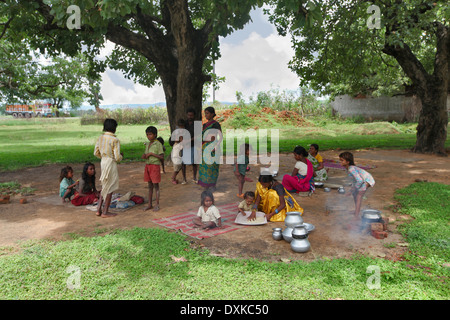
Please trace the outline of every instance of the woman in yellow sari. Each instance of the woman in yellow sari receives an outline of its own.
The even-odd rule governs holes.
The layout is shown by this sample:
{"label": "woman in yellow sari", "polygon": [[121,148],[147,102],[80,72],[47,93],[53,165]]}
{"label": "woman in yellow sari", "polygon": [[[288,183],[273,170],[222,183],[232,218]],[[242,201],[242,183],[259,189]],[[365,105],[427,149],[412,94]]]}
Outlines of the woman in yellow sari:
{"label": "woman in yellow sari", "polygon": [[256,200],[251,213],[248,219],[252,220],[256,218],[256,210],[264,212],[267,220],[273,222],[285,220],[287,212],[294,211],[301,212],[303,215],[303,210],[300,206],[287,190],[283,186],[282,184],[277,181],[271,175],[265,174],[267,175],[260,175],[256,187]]}

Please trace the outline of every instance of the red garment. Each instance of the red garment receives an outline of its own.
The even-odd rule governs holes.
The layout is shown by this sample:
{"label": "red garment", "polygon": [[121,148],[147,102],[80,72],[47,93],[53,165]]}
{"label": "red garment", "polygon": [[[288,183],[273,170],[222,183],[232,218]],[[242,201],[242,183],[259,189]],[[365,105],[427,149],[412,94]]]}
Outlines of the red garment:
{"label": "red garment", "polygon": [[282,181],[282,185],[290,192],[307,192],[311,190],[311,180],[313,177],[314,169],[312,164],[308,159],[306,160],[307,164],[307,173],[305,178],[299,178],[298,175],[294,177],[290,175],[284,175]]}
{"label": "red garment", "polygon": [[86,195],[83,196],[79,196],[81,195],[77,192],[71,202],[74,206],[80,206],[93,204],[98,198],[96,194],[93,192],[91,191],[84,194]]}

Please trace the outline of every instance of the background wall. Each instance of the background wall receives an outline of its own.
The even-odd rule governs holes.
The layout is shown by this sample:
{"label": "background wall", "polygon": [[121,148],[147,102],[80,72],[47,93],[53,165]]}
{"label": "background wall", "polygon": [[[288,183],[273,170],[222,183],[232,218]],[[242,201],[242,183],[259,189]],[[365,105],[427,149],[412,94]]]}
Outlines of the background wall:
{"label": "background wall", "polygon": [[[333,108],[333,112],[338,114],[345,118],[362,117],[368,120],[381,120],[401,122],[417,122],[421,108],[421,100],[416,96],[372,97],[358,97],[354,98],[347,95],[342,96],[338,96],[335,100],[331,102],[331,107]],[[447,107],[449,113],[450,111],[450,94],[447,98]]]}

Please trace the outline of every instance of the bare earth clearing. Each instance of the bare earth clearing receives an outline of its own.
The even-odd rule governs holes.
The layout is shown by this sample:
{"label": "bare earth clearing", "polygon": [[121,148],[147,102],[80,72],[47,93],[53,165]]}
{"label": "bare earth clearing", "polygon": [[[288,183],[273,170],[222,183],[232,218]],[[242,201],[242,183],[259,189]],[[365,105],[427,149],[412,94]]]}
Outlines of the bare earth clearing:
{"label": "bare earth clearing", "polygon": [[[347,258],[357,253],[395,260],[407,249],[401,236],[397,231],[397,226],[410,218],[393,212],[395,204],[393,196],[395,190],[406,186],[418,179],[425,179],[429,182],[447,183],[450,172],[450,162],[448,158],[412,153],[406,150],[360,150],[354,152],[356,165],[371,165],[377,167],[370,170],[376,180],[376,184],[367,200],[363,200],[363,209],[368,207],[381,210],[390,219],[387,238],[382,240],[348,229],[351,216],[343,210],[333,210],[327,215],[326,207],[338,208],[346,207],[351,211],[354,207],[352,198],[341,195],[334,188],[329,194],[318,188],[311,197],[294,195],[304,211],[304,221],[313,224],[316,228],[310,235],[311,251],[302,254],[293,252],[286,240],[276,241],[272,239],[272,227],[285,227],[283,222],[272,222],[265,225],[248,227],[203,240],[189,238],[193,245],[203,246],[216,255],[233,258],[253,258],[269,261],[278,261],[282,259],[311,261],[322,258]],[[192,183],[185,185],[172,185],[170,178],[173,168],[166,164],[166,173],[161,184],[161,210],[157,212],[149,211],[144,212],[142,205],[134,207],[113,218],[97,218],[94,212],[66,203],[44,203],[38,199],[59,193],[58,177],[62,165],[52,165],[42,167],[25,169],[16,172],[0,173],[0,182],[18,181],[23,186],[36,188],[35,194],[27,196],[27,204],[20,204],[20,195],[12,196],[10,204],[0,204],[0,246],[14,246],[23,241],[34,239],[44,239],[59,240],[70,239],[69,235],[74,233],[84,236],[102,235],[116,228],[161,228],[151,220],[185,212],[198,207],[202,188]],[[143,162],[119,164],[120,194],[132,191],[148,200],[148,189],[143,180]],[[216,205],[238,203],[237,192],[237,183],[231,165],[222,165],[215,197]],[[292,171],[295,161],[291,154],[281,154],[280,159],[279,177]],[[347,179],[345,171],[330,168],[331,181]],[[326,159],[338,159],[338,154],[343,150],[332,150],[319,153]],[[248,175],[256,182],[260,165],[253,165]],[[73,165],[76,179],[80,177],[82,164]],[[255,183],[246,182],[244,190],[254,190]],[[192,168],[188,166],[188,182],[192,179]],[[98,162],[97,165],[97,180],[100,175]]]}

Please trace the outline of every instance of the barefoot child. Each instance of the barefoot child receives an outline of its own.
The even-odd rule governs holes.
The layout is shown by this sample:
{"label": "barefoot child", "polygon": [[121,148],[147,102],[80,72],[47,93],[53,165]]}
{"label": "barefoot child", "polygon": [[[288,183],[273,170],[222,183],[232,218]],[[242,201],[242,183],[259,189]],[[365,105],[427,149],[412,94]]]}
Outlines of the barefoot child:
{"label": "barefoot child", "polygon": [[96,173],[94,164],[87,161],[83,168],[82,175],[78,185],[75,193],[75,197],[71,201],[73,205],[77,206],[88,205],[98,202],[100,196],[100,192],[96,190],[95,181],[95,175]]}
{"label": "barefoot child", "polygon": [[165,169],[165,160],[164,158],[166,149],[164,145],[164,143],[165,143],[163,138],[161,137],[157,137],[157,139],[161,144],[163,148],[163,159],[161,160],[160,161],[162,169],[162,173],[166,174]]}
{"label": "barefoot child", "polygon": [[[181,134],[175,141],[172,148],[171,157],[174,169],[174,172],[172,176],[172,183],[174,184],[178,184],[178,182],[176,178],[179,172],[182,171],[183,180],[180,184],[186,184],[186,174],[185,167],[183,167],[182,157],[183,143],[182,145],[183,140],[183,136]],[[178,122],[177,129],[185,129],[185,122],[182,118]]]}
{"label": "barefoot child", "polygon": [[252,208],[255,202],[255,193],[251,191],[247,191],[244,195],[244,200],[238,205],[238,209],[240,213],[244,216],[246,216],[245,210],[246,211],[252,211]]}
{"label": "barefoot child", "polygon": [[221,228],[222,226],[221,217],[220,213],[218,209],[214,204],[214,198],[212,192],[208,190],[204,190],[201,195],[201,205],[198,211],[197,215],[193,220],[194,226],[204,229],[209,229],[217,227]]}
{"label": "barefoot child", "polygon": [[349,152],[344,152],[339,155],[339,160],[341,165],[347,169],[348,175],[353,179],[352,187],[350,191],[347,195],[352,194],[355,202],[355,209],[354,216],[355,214],[355,219],[359,218],[360,210],[363,197],[369,187],[374,187],[375,181],[370,173],[356,166],[355,167],[353,154]]}
{"label": "barefoot child", "polygon": [[62,198],[62,202],[65,203],[66,199],[72,200],[70,198],[74,195],[75,191],[75,187],[77,186],[79,182],[75,182],[73,179],[73,170],[70,166],[66,166],[61,170],[60,177],[60,197]]}
{"label": "barefoot child", "polygon": [[[123,159],[123,154],[120,150],[120,142],[115,133],[118,125],[116,120],[112,119],[105,119],[103,126],[103,135],[99,137],[95,145],[94,154],[96,157],[101,159],[101,173],[100,180],[102,185],[102,189],[97,207],[97,215],[106,218],[116,216],[116,214],[108,212],[111,202],[113,192],[119,189],[119,178],[117,164],[119,162]],[[104,201],[104,211],[101,209]]]}
{"label": "barefoot child", "polygon": [[246,173],[248,170],[249,158],[250,146],[248,143],[244,143],[246,144],[241,145],[240,155],[238,156],[237,161],[234,168],[234,173],[238,181],[238,192],[237,197],[242,198],[244,198],[244,194],[242,193],[244,184],[246,180],[245,177]]}
{"label": "barefoot child", "polygon": [[[146,160],[144,175],[144,181],[148,182],[149,192],[149,203],[148,207],[143,210],[146,211],[152,209],[155,211],[159,211],[159,199],[160,193],[159,188],[159,184],[161,181],[161,175],[160,166],[161,162],[164,158],[164,153],[162,144],[158,141],[157,136],[157,128],[153,126],[149,126],[146,130],[146,134],[149,141],[146,145],[145,152],[141,158]],[[152,204],[153,189],[155,189],[156,195],[156,204],[154,208]]]}

